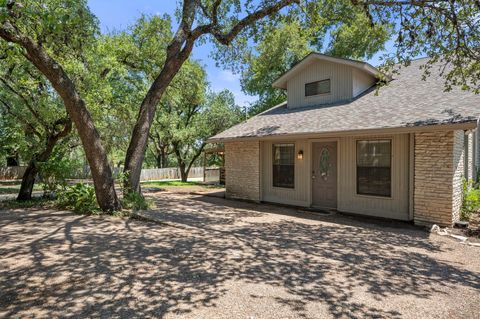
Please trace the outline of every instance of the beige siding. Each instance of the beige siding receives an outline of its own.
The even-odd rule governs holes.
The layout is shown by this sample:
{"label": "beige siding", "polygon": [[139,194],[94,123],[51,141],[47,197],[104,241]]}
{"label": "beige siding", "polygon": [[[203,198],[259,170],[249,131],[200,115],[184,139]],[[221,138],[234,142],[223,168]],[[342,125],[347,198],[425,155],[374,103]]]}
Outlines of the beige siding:
{"label": "beige siding", "polygon": [[355,97],[359,95],[371,87],[376,83],[376,79],[372,76],[369,74],[354,68],[353,70],[352,68],[353,88],[353,97]]}
{"label": "beige siding", "polygon": [[[342,211],[389,218],[405,220],[409,219],[409,134],[401,134],[399,135],[382,136],[350,137],[342,138],[339,144],[340,149],[339,154],[338,210]],[[374,139],[376,138],[388,138],[392,140],[392,194],[391,198],[386,198],[361,195],[357,195],[356,190],[356,143],[357,139]]]}
{"label": "beige siding", "polygon": [[[264,201],[280,203],[299,206],[309,206],[309,170],[307,158],[309,158],[308,141],[306,140],[299,140],[295,141],[289,140],[273,142],[263,142],[262,151],[262,182],[263,186],[262,191],[262,198]],[[272,165],[273,161],[272,156],[273,155],[272,146],[276,143],[295,143],[295,147],[296,155],[300,149],[304,152],[304,160],[295,159],[295,189],[290,189],[273,187],[272,171],[273,171]]]}
{"label": "beige siding", "polygon": [[[370,215],[405,220],[409,220],[409,134],[398,134],[385,136],[365,136],[360,139],[387,138],[392,138],[392,198],[385,198],[370,196],[356,195],[356,137],[343,137],[327,139],[331,141],[337,141],[338,155],[338,211]],[[299,206],[311,206],[311,200],[311,143],[319,140],[313,139],[266,141],[262,142],[262,200],[266,201]],[[295,189],[289,189],[276,188],[272,186],[272,147],[273,143],[295,143],[297,152],[302,149],[304,153],[304,160],[296,159],[295,176]]]}
{"label": "beige siding", "polygon": [[[303,70],[289,80],[287,84],[288,104],[289,108],[293,108],[330,103],[343,100],[347,100],[352,98],[352,67],[336,63],[321,61],[315,61],[306,66]],[[305,97],[305,84],[311,82],[324,80],[329,78],[331,81],[331,93],[329,94]]]}
{"label": "beige siding", "polygon": [[232,198],[243,199],[256,201],[260,200],[260,141],[246,141],[244,142],[233,142],[225,143],[225,158],[226,198]]}

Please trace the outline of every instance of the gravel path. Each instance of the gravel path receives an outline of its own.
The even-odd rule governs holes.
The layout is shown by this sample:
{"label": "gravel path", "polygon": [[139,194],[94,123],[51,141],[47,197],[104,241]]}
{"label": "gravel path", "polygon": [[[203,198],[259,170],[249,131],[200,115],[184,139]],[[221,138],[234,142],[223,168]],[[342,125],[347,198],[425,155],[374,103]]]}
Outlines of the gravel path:
{"label": "gravel path", "polygon": [[0,317],[45,318],[67,317],[108,318],[113,317],[198,318],[479,318],[480,304],[480,249],[462,245],[450,239],[430,234],[405,224],[392,222],[375,222],[337,215],[325,216],[299,212],[293,209],[245,203],[195,195],[156,193],[158,210],[144,213],[161,223],[106,217],[87,217],[64,212],[39,210],[19,211],[0,211]]}

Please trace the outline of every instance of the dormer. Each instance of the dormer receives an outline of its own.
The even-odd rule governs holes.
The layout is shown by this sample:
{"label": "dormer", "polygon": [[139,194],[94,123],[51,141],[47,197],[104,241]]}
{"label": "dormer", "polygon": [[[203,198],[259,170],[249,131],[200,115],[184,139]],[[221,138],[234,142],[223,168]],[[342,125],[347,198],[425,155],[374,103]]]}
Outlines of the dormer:
{"label": "dormer", "polygon": [[376,68],[367,63],[348,59],[338,58],[317,53],[311,53],[279,78],[273,84],[274,87],[287,90],[287,102],[288,108],[295,108],[328,104],[350,100],[361,94],[376,84],[380,73]]}

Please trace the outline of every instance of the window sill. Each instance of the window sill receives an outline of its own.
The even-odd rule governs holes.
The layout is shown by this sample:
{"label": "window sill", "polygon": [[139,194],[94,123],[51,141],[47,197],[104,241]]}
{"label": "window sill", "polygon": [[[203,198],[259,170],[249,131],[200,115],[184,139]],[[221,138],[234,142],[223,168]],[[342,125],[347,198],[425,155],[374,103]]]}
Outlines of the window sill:
{"label": "window sill", "polygon": [[387,196],[373,195],[361,194],[355,193],[355,195],[354,196],[362,198],[379,199],[388,200],[392,200],[395,198],[392,196]]}
{"label": "window sill", "polygon": [[272,186],[272,189],[278,190],[289,191],[295,191],[295,190],[294,186],[293,188],[286,187]]}
{"label": "window sill", "polygon": [[314,95],[306,96],[305,94],[304,98],[308,100],[309,99],[320,97],[329,96],[333,95],[332,94],[331,92],[327,93],[323,93]]}

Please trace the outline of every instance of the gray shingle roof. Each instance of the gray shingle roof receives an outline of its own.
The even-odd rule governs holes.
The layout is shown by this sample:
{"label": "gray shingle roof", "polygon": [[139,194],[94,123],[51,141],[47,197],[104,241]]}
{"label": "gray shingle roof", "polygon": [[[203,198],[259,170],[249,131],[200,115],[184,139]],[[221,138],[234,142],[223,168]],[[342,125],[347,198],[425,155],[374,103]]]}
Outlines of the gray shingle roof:
{"label": "gray shingle roof", "polygon": [[408,67],[402,69],[387,86],[380,88],[377,96],[375,87],[369,90],[360,96],[350,101],[304,108],[288,109],[285,103],[272,108],[211,138],[210,142],[251,137],[263,137],[275,135],[289,135],[363,130],[420,126],[476,122],[480,116],[480,95],[454,88],[451,92],[444,92],[444,81],[433,68],[431,76],[423,82],[422,77],[423,70],[418,69],[427,59],[420,59],[415,61]]}

